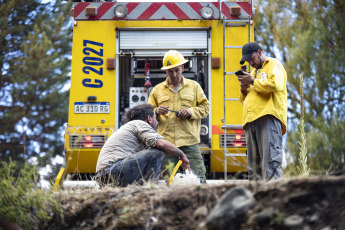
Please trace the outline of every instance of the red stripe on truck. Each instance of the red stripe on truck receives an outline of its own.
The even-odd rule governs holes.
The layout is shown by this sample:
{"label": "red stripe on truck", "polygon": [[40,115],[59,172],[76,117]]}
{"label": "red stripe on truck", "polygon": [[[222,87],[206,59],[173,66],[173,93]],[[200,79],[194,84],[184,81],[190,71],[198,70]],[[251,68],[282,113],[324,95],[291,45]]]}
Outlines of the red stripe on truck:
{"label": "red stripe on truck", "polygon": [[97,16],[91,17],[88,18],[90,19],[100,19],[109,9],[110,11],[110,7],[111,9],[115,3],[116,2],[110,2],[112,3],[102,4],[97,10]]}
{"label": "red stripe on truck", "polygon": [[165,3],[153,3],[136,19],[141,20],[146,19],[150,19],[150,18],[156,11],[160,9],[160,7]]}
{"label": "red stripe on truck", "polygon": [[179,19],[191,19],[174,3],[165,3],[165,6]]}
{"label": "red stripe on truck", "polygon": [[75,5],[74,10],[74,18],[78,17],[80,13],[82,13],[87,6],[91,4],[90,3],[86,3],[82,2],[84,3],[79,3]]}

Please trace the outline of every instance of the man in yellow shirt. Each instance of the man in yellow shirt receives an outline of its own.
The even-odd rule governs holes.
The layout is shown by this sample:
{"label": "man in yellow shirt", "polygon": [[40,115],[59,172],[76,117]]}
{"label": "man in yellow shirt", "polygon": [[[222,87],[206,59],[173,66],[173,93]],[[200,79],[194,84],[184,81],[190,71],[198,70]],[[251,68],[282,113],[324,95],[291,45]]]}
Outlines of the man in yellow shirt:
{"label": "man in yellow shirt", "polygon": [[[164,57],[162,70],[166,70],[168,76],[166,80],[153,88],[149,97],[148,103],[155,107],[155,112],[159,120],[158,131],[164,138],[172,143],[185,153],[190,162],[191,169],[200,179],[200,183],[206,183],[206,179],[205,175],[206,171],[202,155],[199,148],[201,119],[207,116],[209,112],[209,103],[200,85],[195,81],[183,77],[184,65],[189,60],[185,60],[182,54],[174,50],[169,50]],[[179,158],[171,155],[165,154],[164,165],[170,162],[177,163]],[[178,114],[173,111],[179,111]]]}
{"label": "man in yellow shirt", "polygon": [[283,153],[282,136],[286,133],[287,115],[287,88],[286,90],[287,75],[282,63],[276,59],[265,56],[260,45],[253,42],[249,42],[242,47],[242,58],[240,62],[241,66],[246,60],[254,69],[249,73],[243,72],[243,75],[236,75],[241,85],[241,89],[240,100],[243,104],[243,124],[247,141],[248,169],[250,179],[265,179],[278,178],[282,177],[282,171],[281,166]]}

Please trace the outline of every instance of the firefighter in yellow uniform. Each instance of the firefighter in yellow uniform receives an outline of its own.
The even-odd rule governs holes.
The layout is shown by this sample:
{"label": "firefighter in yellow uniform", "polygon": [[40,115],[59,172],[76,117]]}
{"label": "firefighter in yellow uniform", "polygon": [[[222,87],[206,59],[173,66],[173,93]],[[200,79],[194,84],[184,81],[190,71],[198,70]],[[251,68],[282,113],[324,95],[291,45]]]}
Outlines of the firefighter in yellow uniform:
{"label": "firefighter in yellow uniform", "polygon": [[266,57],[263,52],[261,46],[253,42],[249,42],[242,47],[242,58],[239,64],[243,64],[246,61],[254,68],[251,73],[245,73],[237,76],[241,86],[241,91],[240,100],[243,104],[243,124],[247,142],[248,168],[250,179],[265,179],[278,178],[282,177],[282,169],[281,169],[283,150],[282,136],[286,133],[287,117],[287,90],[286,86],[287,80],[287,74],[281,62],[274,58]]}
{"label": "firefighter in yellow uniform", "polygon": [[[200,133],[201,119],[207,116],[209,112],[209,102],[199,84],[195,81],[183,77],[184,65],[189,60],[185,60],[182,54],[174,50],[170,50],[165,55],[163,59],[163,65],[162,70],[165,70],[168,76],[166,80],[153,88],[149,97],[148,103],[155,107],[155,112],[159,120],[158,131],[164,138],[172,143],[185,153],[190,162],[191,169],[200,179],[200,183],[206,183],[206,178],[205,176],[206,170],[199,146],[200,140]],[[164,166],[171,162],[175,165],[178,161],[177,157],[165,153]],[[171,111],[179,111],[178,114]]]}

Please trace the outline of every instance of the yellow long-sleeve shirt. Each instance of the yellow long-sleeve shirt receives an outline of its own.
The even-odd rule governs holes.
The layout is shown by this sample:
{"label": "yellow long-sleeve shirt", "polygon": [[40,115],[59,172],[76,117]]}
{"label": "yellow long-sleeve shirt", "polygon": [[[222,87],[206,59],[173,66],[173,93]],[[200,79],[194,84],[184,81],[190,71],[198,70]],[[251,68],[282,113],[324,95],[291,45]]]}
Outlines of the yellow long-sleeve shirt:
{"label": "yellow long-sleeve shirt", "polygon": [[200,142],[200,131],[201,119],[207,116],[209,112],[209,103],[200,85],[196,82],[183,77],[182,81],[175,95],[172,88],[168,84],[168,79],[154,87],[151,92],[149,98],[148,103],[154,106],[156,111],[157,106],[169,106],[169,110],[179,111],[187,107],[191,112],[191,119],[181,119],[175,116],[175,112],[168,112],[167,114],[158,116],[159,123],[158,128],[158,133],[162,135],[167,140],[171,142],[177,147],[193,145]]}
{"label": "yellow long-sleeve shirt", "polygon": [[281,62],[273,58],[267,58],[261,69],[258,70],[254,68],[251,73],[255,78],[254,85],[250,86],[244,93],[241,89],[240,100],[243,105],[243,126],[245,127],[246,124],[266,115],[272,115],[279,119],[283,126],[282,131],[282,135],[286,134],[287,116],[287,88],[286,90],[287,75],[284,67]]}

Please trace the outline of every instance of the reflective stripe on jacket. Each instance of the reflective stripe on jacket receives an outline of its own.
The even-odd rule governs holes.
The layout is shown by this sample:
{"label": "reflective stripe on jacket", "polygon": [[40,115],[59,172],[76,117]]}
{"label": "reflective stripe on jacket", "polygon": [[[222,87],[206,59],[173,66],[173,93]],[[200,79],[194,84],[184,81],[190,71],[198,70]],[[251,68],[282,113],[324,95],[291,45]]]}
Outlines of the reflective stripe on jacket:
{"label": "reflective stripe on jacket", "polygon": [[187,79],[182,76],[183,79],[175,95],[172,88],[168,86],[168,78],[163,82],[154,87],[150,94],[148,103],[155,107],[155,111],[158,106],[169,106],[169,110],[179,111],[187,107],[191,112],[191,119],[181,119],[175,116],[175,112],[169,112],[164,115],[159,115],[157,118],[159,122],[158,129],[158,133],[162,135],[167,140],[171,142],[177,147],[186,146],[200,143],[200,131],[201,119],[207,116],[209,112],[209,103],[200,85],[195,81]]}
{"label": "reflective stripe on jacket", "polygon": [[284,67],[281,62],[273,58],[268,58],[264,63],[261,69],[258,70],[254,68],[250,74],[255,77],[254,85],[251,85],[247,90],[247,94],[243,94],[241,90],[240,99],[243,105],[243,126],[265,115],[271,114],[280,120],[282,124],[282,135],[286,134],[287,114],[287,91],[286,87],[287,79],[287,75]]}

